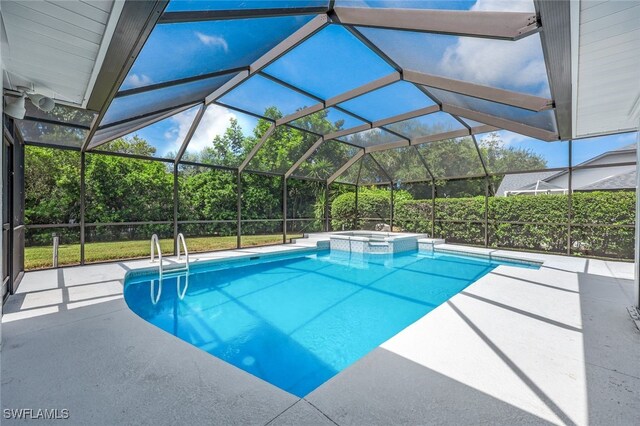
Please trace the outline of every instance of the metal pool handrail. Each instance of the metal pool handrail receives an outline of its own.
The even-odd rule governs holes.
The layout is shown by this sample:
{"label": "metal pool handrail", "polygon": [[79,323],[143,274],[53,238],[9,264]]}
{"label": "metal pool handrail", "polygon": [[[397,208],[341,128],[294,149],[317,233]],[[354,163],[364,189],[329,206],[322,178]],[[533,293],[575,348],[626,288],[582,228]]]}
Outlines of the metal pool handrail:
{"label": "metal pool handrail", "polygon": [[186,244],[184,236],[181,232],[178,235],[177,256],[177,260],[179,261],[181,257],[180,245],[182,245],[182,247],[184,251],[186,263],[185,265],[187,272],[189,269],[189,255]]}
{"label": "metal pool handrail", "polygon": [[162,255],[158,237],[157,234],[153,234],[151,238],[151,257],[150,261],[154,263],[155,257],[155,250],[157,249],[158,256],[159,262],[159,277],[161,281],[162,279],[163,272],[162,263]]}

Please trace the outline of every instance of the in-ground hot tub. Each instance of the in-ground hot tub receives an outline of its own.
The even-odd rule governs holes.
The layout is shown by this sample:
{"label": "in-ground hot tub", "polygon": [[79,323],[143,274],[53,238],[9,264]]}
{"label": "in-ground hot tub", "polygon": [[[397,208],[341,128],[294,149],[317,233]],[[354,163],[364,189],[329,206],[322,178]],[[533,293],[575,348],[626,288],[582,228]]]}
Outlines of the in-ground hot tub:
{"label": "in-ground hot tub", "polygon": [[429,237],[424,234],[401,233],[370,231],[349,231],[333,233],[330,237],[330,247],[331,251],[340,251],[360,253],[383,254],[410,251],[418,249],[418,239]]}

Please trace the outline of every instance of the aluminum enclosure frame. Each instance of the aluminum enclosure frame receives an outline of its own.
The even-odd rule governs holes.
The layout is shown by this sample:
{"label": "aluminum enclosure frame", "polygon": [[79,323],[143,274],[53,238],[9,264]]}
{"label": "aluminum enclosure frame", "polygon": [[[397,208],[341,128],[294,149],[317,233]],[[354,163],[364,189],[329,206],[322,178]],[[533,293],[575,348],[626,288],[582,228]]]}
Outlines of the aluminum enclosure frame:
{"label": "aluminum enclosure frame", "polygon": [[[570,77],[567,83],[566,66],[559,58],[568,58],[566,40],[562,39],[562,21],[564,17],[561,2],[547,2],[535,0],[536,14],[501,12],[486,14],[474,12],[456,13],[428,10],[419,12],[396,9],[328,8],[291,8],[232,11],[163,12],[167,1],[157,1],[147,8],[147,19],[137,18],[144,24],[129,52],[134,56],[126,61],[129,67],[120,69],[113,88],[90,127],[49,122],[90,131],[81,148],[81,199],[82,258],[84,263],[84,227],[98,225],[85,223],[84,217],[85,167],[85,152],[169,163],[174,164],[174,220],[153,223],[174,224],[174,237],[179,224],[188,223],[178,220],[176,193],[178,167],[183,164],[228,171],[238,173],[238,201],[242,194],[241,175],[276,126],[288,126],[292,121],[398,81],[407,81],[414,84],[428,97],[435,102],[435,106],[371,122],[364,119],[365,124],[326,135],[319,135],[315,143],[283,173],[245,171],[247,173],[283,177],[284,216],[283,240],[287,235],[286,195],[288,179],[305,179],[293,174],[324,141],[337,138],[368,129],[381,128],[392,123],[441,111],[450,114],[464,125],[464,130],[412,139],[400,136],[398,142],[361,149],[326,180],[308,179],[325,183],[328,196],[331,183],[338,183],[341,174],[366,155],[400,146],[412,146],[457,137],[470,136],[479,151],[474,134],[501,129],[505,129],[546,141],[569,140],[570,147],[571,123]],[[201,105],[175,159],[164,159],[96,151],[92,139],[110,103],[113,98],[211,77],[207,75],[172,81],[158,85],[118,92],[117,89],[156,23],[187,22],[286,15],[319,14],[315,18],[250,66],[226,70],[215,75],[238,73],[229,82],[197,103],[191,103],[188,107]],[[181,160],[203,116],[207,106],[217,104],[220,97],[235,88],[251,76],[259,74],[271,79],[263,70],[270,64],[331,23],[343,25],[394,68],[395,72],[383,79],[325,100],[319,100],[318,104],[271,122],[270,130],[237,168],[186,162]],[[401,68],[358,32],[356,26],[386,28],[508,40],[515,40],[540,32],[553,99],[546,99],[417,72]],[[554,110],[558,127],[558,133],[443,103],[420,85],[424,85],[533,111]],[[478,177],[488,182],[489,177],[500,175],[488,171],[478,150],[484,173],[476,176],[457,176],[440,179],[434,177],[420,152],[414,148],[426,171],[425,182],[431,182],[435,194],[435,181]],[[139,124],[135,130],[185,110],[188,106],[180,106]],[[486,124],[482,129],[469,128],[459,116]],[[242,211],[238,203],[238,246],[240,246]],[[569,167],[557,170],[568,170],[570,183],[573,170],[590,167],[572,166],[570,157]],[[571,210],[567,222],[569,235],[568,252],[571,253]],[[74,149],[35,143],[27,141],[27,145],[35,145],[58,149]],[[381,167],[389,180],[393,192],[393,182],[388,172]],[[329,213],[325,213],[326,228],[329,229]],[[484,227],[488,228],[489,218],[484,217]],[[26,118],[35,121],[48,122],[42,119]],[[485,232],[485,247],[489,244]],[[239,108],[223,105],[231,110]],[[142,117],[134,117],[125,123]],[[58,228],[66,225],[50,225]],[[490,196],[486,190],[485,200]],[[49,225],[34,225],[35,228]]]}

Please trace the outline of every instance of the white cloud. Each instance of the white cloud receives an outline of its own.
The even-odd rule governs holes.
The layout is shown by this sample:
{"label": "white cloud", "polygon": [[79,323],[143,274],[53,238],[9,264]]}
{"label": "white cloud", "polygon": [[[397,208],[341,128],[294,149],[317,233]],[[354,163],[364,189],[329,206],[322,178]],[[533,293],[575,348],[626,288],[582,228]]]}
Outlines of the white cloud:
{"label": "white cloud", "polygon": [[[462,80],[495,87],[509,87],[515,90],[520,87],[531,86],[535,87],[541,86],[539,96],[549,96],[548,89],[546,85],[546,70],[538,36],[533,35],[515,42],[483,39],[470,37],[460,37],[456,43],[446,49],[439,64],[442,73]],[[533,3],[529,1],[497,0],[478,0],[471,10],[532,11]]]}
{"label": "white cloud", "polygon": [[534,139],[520,134],[508,131],[497,131],[477,136],[478,142],[483,142],[491,139],[491,135],[496,134],[498,135],[498,139],[502,141],[505,146],[516,146],[522,143],[529,141],[533,141]]}
{"label": "white cloud", "polygon": [[196,35],[201,42],[207,46],[220,47],[226,54],[228,51],[228,43],[224,38],[220,36],[210,35],[199,32],[195,32]]}
{"label": "white cloud", "polygon": [[[199,125],[188,146],[188,151],[193,152],[200,152],[203,148],[212,146],[212,142],[216,135],[222,135],[229,125],[230,118],[237,118],[230,110],[216,105],[211,105],[207,109]],[[185,138],[198,110],[194,110],[187,113],[179,114],[173,117],[172,120],[175,124],[171,129],[165,132],[165,136],[172,144],[173,150],[177,152]]]}
{"label": "white cloud", "polygon": [[133,88],[145,86],[152,84],[152,79],[148,76],[144,74],[135,74],[135,73],[130,75],[125,79],[124,84],[132,87]]}
{"label": "white cloud", "polygon": [[507,131],[499,132],[500,138],[506,146],[513,145],[517,145],[529,141],[533,141],[533,139],[523,135],[516,133]]}

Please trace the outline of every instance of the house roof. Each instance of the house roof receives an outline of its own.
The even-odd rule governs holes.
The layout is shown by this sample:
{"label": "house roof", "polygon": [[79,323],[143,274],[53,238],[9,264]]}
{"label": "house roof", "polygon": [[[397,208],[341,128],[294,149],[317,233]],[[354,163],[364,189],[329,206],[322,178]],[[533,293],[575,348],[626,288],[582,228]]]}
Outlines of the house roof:
{"label": "house roof", "polygon": [[558,174],[556,171],[545,171],[547,172],[526,173],[505,175],[496,193],[497,196],[504,196],[506,191],[512,191],[526,189],[526,187],[533,185],[538,181],[547,179]]}
{"label": "house roof", "polygon": [[636,171],[634,169],[633,171],[622,173],[615,175],[606,177],[597,181],[576,189],[579,191],[610,190],[629,189],[636,187],[637,177]]}
{"label": "house roof", "polygon": [[[532,173],[525,173],[506,175],[495,194],[499,196],[504,196],[506,191],[512,191],[532,189],[535,184],[538,180],[548,181],[568,173],[567,169],[560,171],[555,171]],[[580,188],[574,188],[577,190],[609,190],[635,188],[636,184],[635,172],[627,172],[605,178]],[[605,152],[578,164],[578,166],[583,166],[591,164],[598,160],[608,156],[625,152],[634,152],[637,144],[633,143]]]}

